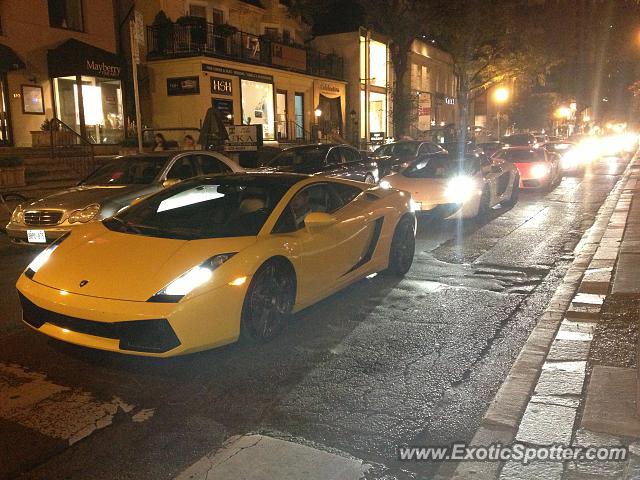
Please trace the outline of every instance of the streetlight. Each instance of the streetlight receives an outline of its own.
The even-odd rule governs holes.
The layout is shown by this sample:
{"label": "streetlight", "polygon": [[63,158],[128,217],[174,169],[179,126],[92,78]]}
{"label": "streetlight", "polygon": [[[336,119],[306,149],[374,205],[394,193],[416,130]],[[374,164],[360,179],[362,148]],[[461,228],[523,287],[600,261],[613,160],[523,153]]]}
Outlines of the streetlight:
{"label": "streetlight", "polygon": [[501,114],[500,110],[500,106],[508,100],[509,96],[509,90],[504,87],[500,87],[495,90],[494,95],[494,99],[496,103],[498,108],[497,113],[497,120],[498,140],[500,140],[501,136],[500,120]]}

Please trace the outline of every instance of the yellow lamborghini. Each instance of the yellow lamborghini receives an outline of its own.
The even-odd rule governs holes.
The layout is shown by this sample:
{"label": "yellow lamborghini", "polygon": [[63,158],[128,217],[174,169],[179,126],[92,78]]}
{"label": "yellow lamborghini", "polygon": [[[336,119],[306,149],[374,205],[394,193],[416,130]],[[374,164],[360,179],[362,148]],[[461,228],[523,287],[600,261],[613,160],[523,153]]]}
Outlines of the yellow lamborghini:
{"label": "yellow lamborghini", "polygon": [[415,221],[408,194],[392,189],[387,190],[354,181],[290,174],[259,173],[201,177],[179,183],[119,212],[116,216],[77,228],[55,242],[32,261],[16,283],[26,324],[53,338],[88,347],[131,354],[166,357],[212,348],[236,341],[241,336],[257,342],[270,340],[282,330],[290,314],[312,304],[366,275],[383,270],[402,276],[412,265],[415,247]]}

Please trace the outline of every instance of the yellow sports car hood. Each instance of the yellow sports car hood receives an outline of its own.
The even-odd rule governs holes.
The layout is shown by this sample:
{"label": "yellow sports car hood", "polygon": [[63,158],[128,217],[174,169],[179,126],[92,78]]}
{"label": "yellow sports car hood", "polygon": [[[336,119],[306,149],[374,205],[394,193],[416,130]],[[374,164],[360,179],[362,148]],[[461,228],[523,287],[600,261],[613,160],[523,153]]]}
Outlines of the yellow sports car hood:
{"label": "yellow sports car hood", "polygon": [[103,298],[134,301],[145,301],[183,273],[217,254],[237,252],[256,242],[256,237],[241,237],[195,240],[177,240],[114,232],[98,222],[75,231],[59,245],[48,260],[36,273],[33,280],[44,285],[72,293]]}

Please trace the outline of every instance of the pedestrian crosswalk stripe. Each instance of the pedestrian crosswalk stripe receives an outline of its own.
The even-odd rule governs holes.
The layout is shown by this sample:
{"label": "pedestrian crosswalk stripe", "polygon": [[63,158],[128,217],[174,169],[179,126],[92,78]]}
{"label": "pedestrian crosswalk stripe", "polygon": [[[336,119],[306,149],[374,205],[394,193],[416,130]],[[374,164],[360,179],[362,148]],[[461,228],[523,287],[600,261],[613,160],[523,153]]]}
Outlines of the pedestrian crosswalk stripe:
{"label": "pedestrian crosswalk stripe", "polygon": [[[125,413],[133,412],[135,407],[114,396],[110,401],[99,400],[91,393],[81,389],[59,385],[47,379],[45,374],[29,371],[19,365],[0,363],[0,418],[14,422],[48,436],[66,441],[71,445],[94,432],[111,424],[116,413],[120,410]],[[143,421],[153,416],[153,410],[146,409],[138,421]]]}

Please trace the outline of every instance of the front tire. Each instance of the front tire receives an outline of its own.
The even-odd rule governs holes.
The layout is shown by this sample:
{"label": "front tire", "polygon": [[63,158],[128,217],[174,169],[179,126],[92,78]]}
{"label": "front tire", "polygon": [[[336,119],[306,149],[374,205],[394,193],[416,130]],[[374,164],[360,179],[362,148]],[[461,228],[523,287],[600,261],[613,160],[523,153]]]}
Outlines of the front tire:
{"label": "front tire", "polygon": [[387,272],[396,276],[403,276],[408,272],[412,265],[415,252],[415,240],[414,219],[407,217],[403,217],[399,222],[395,229],[391,244],[389,255],[389,264]]}
{"label": "front tire", "polygon": [[248,341],[255,343],[266,343],[280,334],[287,324],[295,301],[295,276],[290,267],[285,261],[269,260],[260,267],[254,275],[246,293],[241,316],[241,336]]}
{"label": "front tire", "polygon": [[366,174],[364,179],[364,183],[371,184],[375,184],[375,179],[370,173]]}
{"label": "front tire", "polygon": [[479,202],[478,213],[478,217],[482,218],[483,217],[487,216],[491,209],[490,189],[486,185],[482,192]]}

